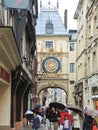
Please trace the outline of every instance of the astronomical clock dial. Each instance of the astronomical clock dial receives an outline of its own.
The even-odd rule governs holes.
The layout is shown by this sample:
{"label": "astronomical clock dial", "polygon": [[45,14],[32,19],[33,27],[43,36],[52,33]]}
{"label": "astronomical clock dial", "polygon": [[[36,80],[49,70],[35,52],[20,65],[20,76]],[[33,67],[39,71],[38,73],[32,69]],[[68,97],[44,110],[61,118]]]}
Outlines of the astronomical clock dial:
{"label": "astronomical clock dial", "polygon": [[60,68],[60,62],[57,58],[53,56],[48,56],[50,57],[45,58],[42,63],[42,69],[46,72],[58,72]]}

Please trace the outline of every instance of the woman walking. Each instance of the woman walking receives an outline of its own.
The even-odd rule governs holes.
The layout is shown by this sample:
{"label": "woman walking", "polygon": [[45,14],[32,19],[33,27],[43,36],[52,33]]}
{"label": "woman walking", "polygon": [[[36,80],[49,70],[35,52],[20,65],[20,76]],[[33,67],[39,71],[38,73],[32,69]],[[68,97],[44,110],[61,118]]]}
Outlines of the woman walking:
{"label": "woman walking", "polygon": [[53,124],[53,128],[54,126],[53,130],[58,130],[60,118],[60,114],[53,106],[50,114],[50,122],[54,123]]}
{"label": "woman walking", "polygon": [[69,121],[67,116],[64,117],[63,126],[63,130],[71,130],[71,124],[70,119]]}
{"label": "woman walking", "polygon": [[78,114],[74,112],[73,115],[73,130],[80,130],[80,118]]}

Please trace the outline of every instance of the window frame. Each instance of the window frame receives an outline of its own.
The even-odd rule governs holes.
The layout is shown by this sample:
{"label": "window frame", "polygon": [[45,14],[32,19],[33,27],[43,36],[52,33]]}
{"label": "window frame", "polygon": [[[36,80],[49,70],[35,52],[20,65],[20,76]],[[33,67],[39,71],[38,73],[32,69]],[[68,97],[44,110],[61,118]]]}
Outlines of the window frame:
{"label": "window frame", "polygon": [[[75,51],[75,43],[70,43],[70,51]],[[72,44],[72,48],[71,46]]]}
{"label": "window frame", "polygon": [[[71,85],[75,84],[75,80],[70,80],[70,85]],[[72,82],[72,83],[71,84],[71,82]]]}
{"label": "window frame", "polygon": [[74,73],[75,71],[75,63],[70,63],[70,73]]}
{"label": "window frame", "polygon": [[53,41],[46,41],[45,44],[45,49],[53,49]]}

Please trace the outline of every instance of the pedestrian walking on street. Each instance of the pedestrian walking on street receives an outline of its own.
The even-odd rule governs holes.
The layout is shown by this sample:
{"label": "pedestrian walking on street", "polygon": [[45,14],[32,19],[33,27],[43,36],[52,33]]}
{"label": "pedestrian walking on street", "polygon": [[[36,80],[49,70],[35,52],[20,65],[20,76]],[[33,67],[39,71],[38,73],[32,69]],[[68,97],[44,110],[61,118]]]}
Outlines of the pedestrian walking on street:
{"label": "pedestrian walking on street", "polygon": [[98,130],[97,123],[95,119],[93,121],[93,129],[91,130]]}
{"label": "pedestrian walking on street", "polygon": [[63,130],[71,130],[71,123],[67,116],[64,117],[63,126]]}
{"label": "pedestrian walking on street", "polygon": [[54,123],[53,124],[53,128],[54,126],[53,130],[58,130],[60,118],[60,114],[59,111],[57,111],[55,107],[52,107],[52,109],[50,115],[50,122]]}
{"label": "pedestrian walking on street", "polygon": [[73,112],[73,130],[80,130],[80,120],[79,115],[75,112]]}
{"label": "pedestrian walking on street", "polygon": [[32,126],[33,130],[38,130],[38,129],[40,126],[40,120],[38,116],[37,115],[36,110],[33,115],[33,117],[31,121],[33,124]]}
{"label": "pedestrian walking on street", "polygon": [[83,130],[92,130],[93,128],[93,121],[94,119],[92,117],[85,114],[85,117],[83,121]]}

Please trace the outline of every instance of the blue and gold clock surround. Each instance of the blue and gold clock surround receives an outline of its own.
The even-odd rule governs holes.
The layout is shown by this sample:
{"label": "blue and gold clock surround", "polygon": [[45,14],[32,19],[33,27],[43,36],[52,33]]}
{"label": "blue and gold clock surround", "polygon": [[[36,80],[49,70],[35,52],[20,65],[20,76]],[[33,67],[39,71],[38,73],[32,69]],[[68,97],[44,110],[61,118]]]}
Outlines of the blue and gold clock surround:
{"label": "blue and gold clock surround", "polygon": [[49,56],[45,58],[42,63],[42,68],[44,71],[45,72],[53,72],[57,73],[60,69],[61,65],[60,62],[57,57],[53,56]]}

